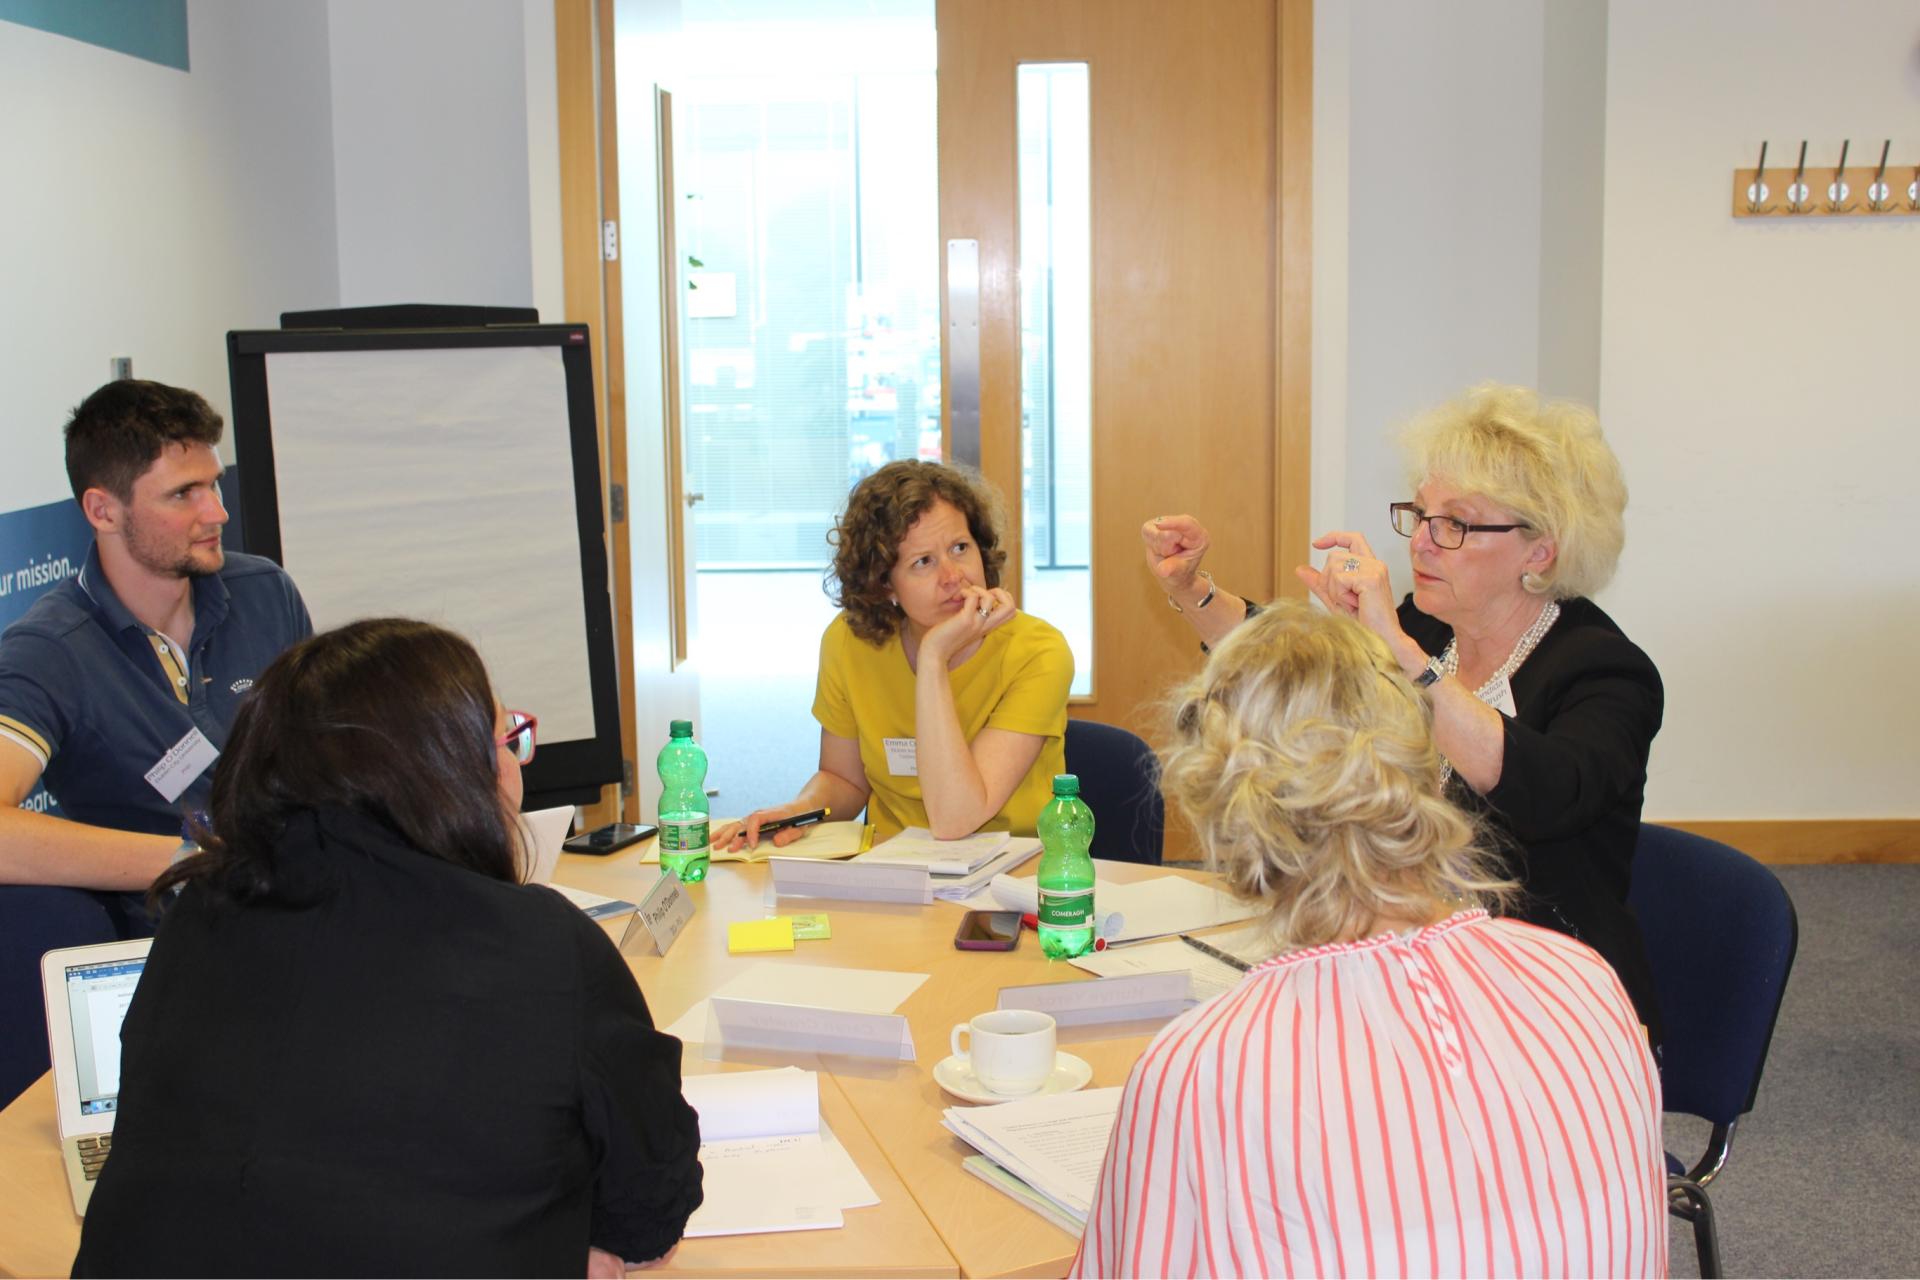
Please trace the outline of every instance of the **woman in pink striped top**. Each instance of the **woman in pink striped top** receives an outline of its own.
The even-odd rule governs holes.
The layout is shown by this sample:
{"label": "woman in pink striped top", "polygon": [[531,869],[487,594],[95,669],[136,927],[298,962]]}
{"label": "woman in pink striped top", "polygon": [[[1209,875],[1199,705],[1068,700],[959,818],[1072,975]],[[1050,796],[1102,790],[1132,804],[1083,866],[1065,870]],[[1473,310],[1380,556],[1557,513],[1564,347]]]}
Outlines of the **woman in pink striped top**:
{"label": "woman in pink striped top", "polygon": [[1511,893],[1462,814],[1445,800],[1426,706],[1377,637],[1352,621],[1282,603],[1234,631],[1178,700],[1175,741],[1164,757],[1166,791],[1187,814],[1210,861],[1241,894],[1269,903],[1268,925],[1281,954],[1252,970],[1236,988],[1176,1019],[1155,1038],[1129,1076],[1074,1276],[1661,1275],[1667,1267],[1665,1181],[1658,1078],[1640,1024],[1612,969],[1592,950],[1564,935],[1487,914]]}

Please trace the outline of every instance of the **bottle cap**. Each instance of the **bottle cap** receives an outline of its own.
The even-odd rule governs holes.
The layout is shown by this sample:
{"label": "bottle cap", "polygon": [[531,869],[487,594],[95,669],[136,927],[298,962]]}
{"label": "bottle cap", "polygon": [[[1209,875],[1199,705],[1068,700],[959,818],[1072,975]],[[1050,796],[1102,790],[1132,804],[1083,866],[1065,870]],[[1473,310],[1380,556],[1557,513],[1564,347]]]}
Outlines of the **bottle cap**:
{"label": "bottle cap", "polygon": [[1079,796],[1080,788],[1077,776],[1072,774],[1058,774],[1053,778],[1053,794],[1057,796]]}
{"label": "bottle cap", "polygon": [[693,733],[691,720],[677,720],[670,721],[670,737],[677,738],[691,738]]}

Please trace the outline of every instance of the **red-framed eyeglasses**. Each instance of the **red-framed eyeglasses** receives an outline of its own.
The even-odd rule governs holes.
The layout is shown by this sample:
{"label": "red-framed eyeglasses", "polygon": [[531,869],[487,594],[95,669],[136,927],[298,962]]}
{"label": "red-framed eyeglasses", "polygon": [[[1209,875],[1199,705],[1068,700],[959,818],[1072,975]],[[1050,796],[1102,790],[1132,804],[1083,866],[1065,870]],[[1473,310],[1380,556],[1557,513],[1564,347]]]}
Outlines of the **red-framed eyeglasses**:
{"label": "red-framed eyeglasses", "polygon": [[508,724],[508,729],[497,738],[498,744],[509,750],[520,764],[525,765],[534,758],[536,747],[537,717],[521,711],[506,710],[504,714]]}

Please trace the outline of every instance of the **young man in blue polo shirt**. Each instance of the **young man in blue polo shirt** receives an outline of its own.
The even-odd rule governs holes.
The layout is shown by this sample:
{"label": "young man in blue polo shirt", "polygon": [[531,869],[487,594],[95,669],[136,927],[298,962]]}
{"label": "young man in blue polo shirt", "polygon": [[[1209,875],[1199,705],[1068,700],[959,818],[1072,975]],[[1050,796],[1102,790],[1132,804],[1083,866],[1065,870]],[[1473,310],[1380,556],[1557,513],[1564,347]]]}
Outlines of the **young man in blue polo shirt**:
{"label": "young man in blue polo shirt", "polygon": [[[169,863],[187,813],[206,808],[215,760],[246,689],[275,656],[313,629],[292,579],[268,559],[222,552],[221,534],[228,517],[219,494],[221,417],[194,391],[125,379],[102,386],[75,410],[64,431],[71,488],[96,536],[82,572],[46,593],[0,637],[0,882],[140,891]],[[18,808],[42,777],[66,819]]]}

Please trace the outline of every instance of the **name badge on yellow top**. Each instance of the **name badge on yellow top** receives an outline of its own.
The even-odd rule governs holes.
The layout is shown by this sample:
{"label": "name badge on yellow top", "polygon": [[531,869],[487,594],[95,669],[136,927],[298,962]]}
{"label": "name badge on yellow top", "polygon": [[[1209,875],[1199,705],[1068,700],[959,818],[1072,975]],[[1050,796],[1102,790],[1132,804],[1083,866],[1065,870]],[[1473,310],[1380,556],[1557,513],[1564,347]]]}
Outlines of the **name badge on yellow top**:
{"label": "name badge on yellow top", "polygon": [[882,739],[887,758],[889,774],[893,776],[917,776],[917,740],[913,738],[888,738]]}

